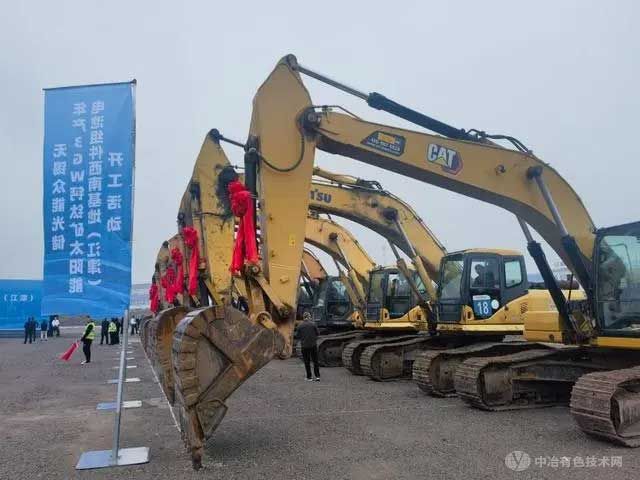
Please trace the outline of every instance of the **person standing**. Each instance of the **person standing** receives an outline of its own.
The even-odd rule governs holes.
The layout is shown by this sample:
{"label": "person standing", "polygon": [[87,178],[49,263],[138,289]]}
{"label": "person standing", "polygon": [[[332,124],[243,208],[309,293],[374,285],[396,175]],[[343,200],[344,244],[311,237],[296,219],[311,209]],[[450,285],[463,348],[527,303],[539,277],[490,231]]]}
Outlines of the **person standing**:
{"label": "person standing", "polygon": [[111,320],[109,323],[108,329],[108,333],[110,338],[110,345],[114,345],[119,343],[118,327],[116,323],[115,318],[111,318]]}
{"label": "person standing", "polygon": [[30,326],[30,336],[29,343],[35,343],[36,339],[36,332],[38,324],[35,319],[35,317],[31,317]]}
{"label": "person standing", "polygon": [[312,320],[311,314],[308,312],[303,313],[303,321],[297,328],[297,335],[300,340],[302,349],[302,354],[305,366],[306,374],[306,381],[312,381],[313,379],[311,373],[311,362],[313,362],[314,373],[315,381],[320,381],[320,376],[318,362],[318,356],[317,339],[319,335],[319,331],[316,324]]}
{"label": "person standing", "polygon": [[102,345],[106,340],[106,344],[109,345],[109,335],[108,331],[109,327],[109,321],[105,318],[104,318],[101,323],[101,336],[100,345]]}
{"label": "person standing", "polygon": [[95,337],[95,324],[90,317],[87,322],[83,336],[80,338],[83,343],[83,352],[85,356],[85,360],[81,364],[83,365],[91,362],[91,346],[92,342]]}
{"label": "person standing", "polygon": [[51,337],[55,333],[56,337],[60,337],[60,321],[58,316],[57,315],[53,317],[52,324],[52,332]]}
{"label": "person standing", "polygon": [[40,326],[41,331],[40,334],[40,341],[47,341],[48,339],[48,324],[47,320],[42,319]]}
{"label": "person standing", "polygon": [[28,339],[30,344],[31,342],[31,337],[30,333],[31,325],[31,319],[32,318],[28,317],[24,324],[24,344],[26,344]]}
{"label": "person standing", "polygon": [[131,330],[130,334],[133,336],[136,332],[137,321],[135,317],[131,317],[133,318],[130,318],[130,322]]}

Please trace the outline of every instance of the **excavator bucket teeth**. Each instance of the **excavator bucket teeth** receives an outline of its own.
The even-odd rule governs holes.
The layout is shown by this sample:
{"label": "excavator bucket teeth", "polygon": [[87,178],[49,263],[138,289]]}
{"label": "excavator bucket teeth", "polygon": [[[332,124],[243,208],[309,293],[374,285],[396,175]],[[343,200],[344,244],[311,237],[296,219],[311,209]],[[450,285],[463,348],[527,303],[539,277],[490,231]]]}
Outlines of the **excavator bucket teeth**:
{"label": "excavator bucket teeth", "polygon": [[187,308],[183,306],[162,310],[159,314],[150,321],[146,331],[148,345],[147,350],[149,357],[158,378],[161,386],[169,402],[173,405],[175,400],[175,394],[174,379],[172,361],[172,349],[173,335],[177,325],[184,318],[188,312]]}
{"label": "excavator bucket teeth", "polygon": [[277,330],[269,329],[254,323],[242,312],[230,306],[214,306],[192,311],[179,323],[174,333],[172,353],[175,385],[175,402],[184,439],[190,451],[194,468],[200,469],[206,440],[211,436],[226,414],[227,407],[224,401],[249,377],[284,349],[284,339]]}

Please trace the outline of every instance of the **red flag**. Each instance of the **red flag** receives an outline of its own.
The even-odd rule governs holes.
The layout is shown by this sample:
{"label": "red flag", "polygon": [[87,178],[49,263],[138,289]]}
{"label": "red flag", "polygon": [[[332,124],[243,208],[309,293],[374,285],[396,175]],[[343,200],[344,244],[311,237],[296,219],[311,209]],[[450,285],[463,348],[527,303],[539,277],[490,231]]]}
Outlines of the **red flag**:
{"label": "red flag", "polygon": [[78,347],[78,342],[74,342],[64,353],[60,355],[60,359],[64,361],[69,361],[71,357],[75,351]]}

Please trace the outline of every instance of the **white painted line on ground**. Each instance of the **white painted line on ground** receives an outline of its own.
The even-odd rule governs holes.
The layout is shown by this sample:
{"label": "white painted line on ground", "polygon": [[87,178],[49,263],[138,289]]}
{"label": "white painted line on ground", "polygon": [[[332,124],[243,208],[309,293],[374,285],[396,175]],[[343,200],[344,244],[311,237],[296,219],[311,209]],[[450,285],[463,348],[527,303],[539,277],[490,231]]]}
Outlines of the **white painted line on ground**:
{"label": "white painted line on ground", "polygon": [[[129,369],[134,369],[138,367],[135,365],[127,365],[126,368]],[[112,367],[112,369],[118,369],[121,367],[117,366],[113,366],[115,367]]]}
{"label": "white painted line on ground", "polygon": [[[137,408],[142,407],[142,401],[138,400],[132,401],[122,401],[122,408]],[[115,410],[116,406],[116,402],[104,402],[97,405],[97,410]]]}
{"label": "white painted line on ground", "polygon": [[[180,432],[180,428],[176,417],[174,413],[171,405],[163,389],[159,387],[164,398],[166,402],[170,413],[175,425],[176,429]],[[145,350],[145,357],[149,365],[151,371],[154,377],[155,382],[158,384],[160,383],[155,371],[152,366],[150,361]]]}
{"label": "white painted line on ground", "polygon": [[[134,378],[128,378],[123,381],[126,383],[132,383],[139,382],[142,380],[141,379],[137,377],[132,377]],[[108,384],[116,384],[118,383],[118,379],[112,379],[107,381]]]}

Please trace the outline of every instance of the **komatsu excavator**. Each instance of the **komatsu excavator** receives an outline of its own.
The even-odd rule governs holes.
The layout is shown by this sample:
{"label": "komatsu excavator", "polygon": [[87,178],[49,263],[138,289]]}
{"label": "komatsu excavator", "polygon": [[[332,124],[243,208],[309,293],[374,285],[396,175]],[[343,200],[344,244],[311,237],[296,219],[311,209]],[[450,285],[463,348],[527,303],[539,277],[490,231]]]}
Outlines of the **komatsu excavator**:
{"label": "komatsu excavator", "polygon": [[[456,385],[475,403],[492,408],[523,403],[546,404],[567,401],[574,384],[571,406],[578,423],[586,432],[630,446],[638,445],[640,362],[640,281],[640,222],[597,230],[578,196],[562,177],[513,138],[457,129],[400,105],[379,94],[364,94],[299,65],[292,55],[279,62],[256,94],[245,162],[246,183],[260,201],[262,265],[247,264],[243,272],[249,303],[248,315],[226,305],[193,310],[177,325],[173,345],[176,397],[182,428],[191,450],[194,468],[201,465],[204,439],[210,437],[226,413],[225,399],[247,378],[274,357],[290,355],[299,270],[315,148],[361,161],[505,208],[516,215],[528,241],[528,247],[544,279],[557,311],[524,311],[528,337],[562,344],[558,348],[521,352],[514,356],[467,360],[458,370]],[[314,106],[299,74],[307,74],[366,100],[374,108],[383,109],[440,134],[434,135],[367,122],[348,113]],[[588,295],[585,301],[567,300],[553,276],[542,251],[529,232],[529,224],[543,237],[575,274]],[[502,305],[502,294],[509,292],[504,273],[498,288],[470,299],[479,311]],[[453,285],[450,304],[438,304],[437,315],[466,312],[462,286],[470,280],[463,272],[460,289]],[[491,143],[503,139],[511,141],[515,150]]]}
{"label": "komatsu excavator", "polygon": [[[339,365],[341,360],[331,355],[340,355],[343,365],[355,374],[366,374],[375,380],[387,380],[406,374],[411,375],[414,358],[419,360],[413,376],[421,387],[430,393],[441,395],[455,393],[453,377],[457,365],[454,360],[434,363],[423,369],[424,359],[445,348],[464,345],[467,354],[497,355],[529,349],[537,345],[518,342],[501,343],[503,335],[523,333],[524,311],[535,303],[540,310],[548,309],[551,299],[547,291],[529,290],[524,260],[520,252],[494,249],[472,249],[449,254],[412,208],[399,198],[384,190],[380,183],[327,172],[316,167],[313,174],[330,182],[323,186],[314,178],[309,208],[322,210],[357,222],[386,237],[397,259],[397,268],[382,268],[372,271],[367,296],[365,331],[377,335],[366,335],[356,332],[349,336],[323,338],[319,343],[320,356],[327,365]],[[460,284],[465,267],[470,280],[465,286],[467,296],[464,309],[441,313],[437,338],[418,334],[428,330],[428,317],[435,316],[431,309],[431,304],[451,305],[450,288]],[[411,260],[416,271],[411,271],[397,251],[398,246]],[[435,286],[444,281],[447,286],[436,293]],[[574,291],[573,298],[577,299],[582,294]],[[491,301],[499,303],[497,308],[491,306]],[[473,302],[472,296],[485,302]]]}

